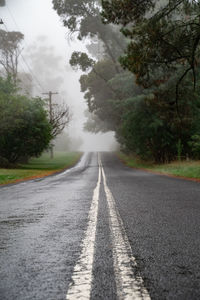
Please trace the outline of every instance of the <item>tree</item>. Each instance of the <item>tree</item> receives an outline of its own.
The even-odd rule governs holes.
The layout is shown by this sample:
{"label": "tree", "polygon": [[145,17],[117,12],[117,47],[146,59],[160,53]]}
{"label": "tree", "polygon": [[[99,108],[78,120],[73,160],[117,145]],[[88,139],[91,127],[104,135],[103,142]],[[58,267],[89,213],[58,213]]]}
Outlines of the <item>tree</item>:
{"label": "tree", "polygon": [[[107,130],[115,130],[115,126],[116,122],[118,122],[116,113],[113,107],[112,100],[114,100],[116,95],[115,96],[115,91],[109,83],[109,82],[116,74],[114,65],[111,60],[103,60],[100,62],[98,62],[88,75],[82,75],[80,79],[81,91],[85,93],[84,97],[86,100],[88,105],[89,111],[97,116],[96,120],[100,119],[100,120],[104,121],[105,126],[103,132],[107,127]],[[88,128],[90,127],[85,127]]]}
{"label": "tree", "polygon": [[5,6],[6,4],[5,0],[0,0],[0,6]]}
{"label": "tree", "polygon": [[[90,39],[92,43],[88,49],[94,58],[89,57],[87,53],[74,52],[69,63],[74,67],[88,73],[80,77],[81,89],[87,102],[90,113],[85,128],[93,132],[110,130],[114,130],[118,140],[124,148],[137,153],[142,157],[152,159],[158,162],[168,161],[176,158],[181,149],[183,155],[192,154],[189,142],[197,132],[199,118],[198,99],[200,76],[198,70],[200,50],[199,45],[200,38],[199,15],[200,4],[196,1],[182,0],[169,1],[165,0],[120,0],[102,0],[103,10],[100,1],[78,0],[62,1],[54,0],[54,7],[62,18],[65,26],[81,40],[86,37]],[[103,44],[104,52],[99,55],[95,53],[99,41]],[[128,71],[124,71],[119,65],[118,60],[119,54],[121,66]],[[101,23],[100,14],[101,14],[104,24]],[[119,32],[119,27],[125,38]]]}
{"label": "tree", "polygon": [[[38,81],[42,83],[45,82],[45,87],[50,90],[53,89],[57,90],[59,88],[60,90],[64,80],[61,74],[65,71],[61,63],[62,61],[60,56],[57,55],[54,48],[49,46],[47,38],[43,36],[38,38],[36,44],[38,46],[31,47],[28,50],[26,57],[29,58],[29,62],[36,77],[37,77]],[[49,121],[52,127],[52,133],[53,139],[62,132],[64,128],[68,126],[71,119],[71,115],[69,107],[61,98],[53,104],[52,95],[55,93],[49,92],[47,93],[43,93],[48,95],[47,104],[47,109],[49,112]]]}
{"label": "tree", "polygon": [[[132,98],[132,103],[136,102],[129,111],[125,113],[121,124],[122,128],[121,134],[123,143],[131,150],[139,149],[140,155],[147,149],[146,154],[151,153],[155,160],[160,161],[170,160],[176,158],[176,145],[180,144],[184,155],[191,152],[187,144],[196,130],[193,125],[195,120],[198,120],[198,111],[199,73],[198,68],[200,60],[200,41],[199,12],[200,6],[197,1],[182,0],[168,1],[150,1],[102,0],[103,9],[102,14],[104,23],[110,23],[121,25],[121,31],[130,41],[124,54],[120,59],[122,66],[132,72],[136,77],[136,83],[144,89],[143,96]],[[152,134],[149,129],[153,127]],[[159,127],[159,130],[153,130]],[[196,127],[198,122],[195,121]]]}
{"label": "tree", "polygon": [[[109,82],[116,74],[120,74],[123,71],[119,64],[118,59],[119,55],[122,54],[126,43],[123,37],[115,26],[105,25],[102,23],[100,14],[101,8],[101,4],[99,0],[77,0],[63,1],[53,0],[54,8],[62,19],[64,24],[69,30],[71,35],[75,35],[80,40],[86,39],[91,41],[87,48],[90,53],[91,57],[86,53],[75,51],[72,55],[70,61],[71,66],[75,69],[79,68],[84,72],[89,72],[88,75],[81,76],[80,80],[82,92],[84,92],[90,113],[93,115],[93,119],[91,123],[91,114],[88,114],[89,118],[87,124],[85,125],[85,129],[95,132],[101,128],[102,131],[109,130],[115,130],[114,120],[117,116],[112,107],[110,101],[118,98]],[[101,126],[96,125],[98,121],[101,122]],[[93,125],[96,126],[94,130],[92,129]],[[103,123],[107,125],[102,126]]]}
{"label": "tree", "polygon": [[[7,79],[0,78],[0,116],[1,121],[0,126],[0,157],[7,160],[10,163],[16,163],[25,158],[27,159],[33,156],[37,156],[41,154],[43,150],[47,148],[52,138],[52,128],[48,120],[43,101],[38,98],[32,99],[13,93],[13,89],[12,82],[10,85]],[[4,89],[1,88],[4,84]]]}
{"label": "tree", "polygon": [[20,32],[9,32],[2,30],[0,30],[0,64],[3,68],[6,73],[6,75],[11,77],[16,84],[17,79],[18,69],[18,64],[19,56],[22,50],[21,45],[22,39],[23,41],[24,35]]}
{"label": "tree", "polygon": [[69,108],[70,107],[66,104],[64,103],[61,105],[57,105],[52,109],[51,116],[49,121],[52,127],[52,137],[54,138],[56,137],[68,126],[71,119],[71,114]]}
{"label": "tree", "polygon": [[118,72],[118,59],[119,55],[123,52],[125,42],[116,29],[112,26],[108,25],[106,26],[102,23],[100,13],[101,9],[101,5],[99,0],[71,0],[67,1],[63,0],[53,0],[54,8],[61,17],[63,21],[64,26],[68,28],[71,33],[77,35],[78,39],[83,40],[84,38],[88,38],[92,39],[95,37],[103,42],[104,47],[104,51],[109,58],[116,64],[116,72]]}
{"label": "tree", "polygon": [[[122,25],[122,33],[131,40],[127,48],[125,55],[121,59],[122,65],[137,75],[137,82],[145,87],[151,86],[159,81],[167,81],[170,76],[176,72],[180,74],[177,77],[174,98],[176,98],[176,107],[178,113],[178,105],[179,87],[182,81],[187,74],[191,73],[193,77],[194,88],[196,84],[196,77],[199,60],[200,31],[199,26],[199,12],[200,6],[197,1],[182,0],[170,1],[132,1],[102,0],[104,10],[102,14],[105,23],[113,23]],[[149,14],[147,9],[151,9]]]}
{"label": "tree", "polygon": [[16,93],[17,89],[16,85],[13,82],[11,78],[12,77],[9,77],[5,79],[1,77],[0,78],[0,92],[6,95],[14,95]]}

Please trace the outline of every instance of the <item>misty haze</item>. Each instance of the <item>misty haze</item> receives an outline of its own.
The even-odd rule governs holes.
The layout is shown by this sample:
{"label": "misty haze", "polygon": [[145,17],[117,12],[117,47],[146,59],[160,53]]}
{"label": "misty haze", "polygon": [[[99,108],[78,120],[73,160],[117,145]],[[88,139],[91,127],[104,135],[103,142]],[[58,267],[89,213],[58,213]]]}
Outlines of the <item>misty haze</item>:
{"label": "misty haze", "polygon": [[54,97],[53,101],[58,102],[63,101],[67,103],[73,116],[69,127],[65,131],[69,136],[80,140],[80,147],[72,150],[91,151],[112,151],[116,149],[117,145],[114,137],[114,133],[95,134],[84,132],[83,128],[86,121],[84,113],[88,108],[80,90],[79,78],[81,73],[73,71],[69,63],[70,56],[74,50],[79,51],[87,51],[86,46],[89,42],[79,42],[74,38],[70,38],[68,30],[63,25],[59,17],[53,9],[52,0],[47,0],[43,1],[39,0],[7,0],[7,6],[1,8],[1,17],[4,21],[3,30],[14,31],[21,31],[24,35],[24,39],[21,46],[23,57],[19,57],[19,77],[21,80],[21,84],[24,92],[28,92],[32,96],[45,97],[41,94],[53,90],[60,94]]}
{"label": "misty haze", "polygon": [[200,295],[200,200],[200,17],[200,0],[0,0],[0,300],[200,300]]}

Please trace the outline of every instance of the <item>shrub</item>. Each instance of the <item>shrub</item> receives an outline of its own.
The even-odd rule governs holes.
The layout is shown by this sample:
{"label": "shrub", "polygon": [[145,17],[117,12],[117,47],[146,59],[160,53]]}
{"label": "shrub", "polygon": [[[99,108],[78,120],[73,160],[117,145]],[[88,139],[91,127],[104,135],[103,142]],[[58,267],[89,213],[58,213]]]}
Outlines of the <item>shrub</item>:
{"label": "shrub", "polygon": [[47,114],[44,109],[42,100],[38,98],[32,99],[19,95],[7,94],[1,91],[0,92],[0,155],[4,161],[5,159],[10,163],[15,163],[26,157],[38,156],[48,147],[49,143],[52,138],[51,133],[51,126],[47,118]]}

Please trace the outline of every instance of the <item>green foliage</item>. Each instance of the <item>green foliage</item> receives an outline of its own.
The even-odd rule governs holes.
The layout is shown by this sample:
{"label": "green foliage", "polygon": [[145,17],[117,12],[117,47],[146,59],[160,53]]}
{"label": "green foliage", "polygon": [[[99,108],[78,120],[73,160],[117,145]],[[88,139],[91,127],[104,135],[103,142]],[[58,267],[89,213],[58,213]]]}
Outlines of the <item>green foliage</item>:
{"label": "green foliage", "polygon": [[106,132],[110,130],[112,126],[110,118],[109,120],[106,120],[104,117],[104,120],[101,120],[95,113],[91,113],[87,111],[86,116],[87,116],[87,120],[84,125],[84,130],[90,132],[95,133],[102,132]]}
{"label": "green foliage", "polygon": [[121,0],[123,1],[114,0],[108,1],[110,0],[102,0],[102,5],[104,10],[102,14],[105,23],[111,22],[113,23],[126,25],[133,21],[137,22],[143,18],[146,13],[154,7],[155,1],[151,0],[134,0],[136,1],[128,0]]}
{"label": "green foliage", "polygon": [[73,53],[69,62],[70,62],[70,65],[75,69],[79,68],[78,67],[84,72],[91,68],[94,64],[96,62],[92,59],[90,59],[86,53],[78,52],[73,52]]}
{"label": "green foliage", "polygon": [[[51,134],[51,127],[47,119],[46,113],[44,109],[42,100],[38,98],[34,99],[29,99],[23,96],[4,92],[8,90],[12,91],[12,85],[8,86],[8,82],[6,79],[4,91],[0,89],[0,121],[1,119],[0,128],[0,157],[7,160],[10,163],[15,163],[24,158],[28,158],[32,156],[37,156],[41,154],[43,150],[47,148],[52,137]],[[1,78],[0,83],[4,82]]]}
{"label": "green foliage", "polygon": [[176,161],[166,164],[153,164],[152,162],[144,161],[143,161],[134,155],[131,154],[127,155],[123,153],[118,153],[118,155],[123,162],[127,165],[134,168],[144,168],[156,173],[158,172],[164,174],[176,176],[186,177],[189,178],[196,178],[200,179],[200,161]]}
{"label": "green foliage", "polygon": [[102,15],[104,23],[112,23],[121,25],[121,32],[130,40],[126,51],[120,59],[121,64],[135,75],[136,83],[144,88],[142,92],[139,96],[135,94],[124,102],[124,112],[120,129],[118,132],[119,139],[125,148],[135,152],[143,157],[152,159],[163,162],[176,158],[177,152],[179,158],[183,155],[192,155],[190,142],[191,137],[194,133],[198,133],[200,121],[199,103],[199,76],[198,67],[200,59],[199,2],[195,1],[179,0],[173,1],[134,1],[102,0],[103,10]]}
{"label": "green foliage", "polygon": [[60,171],[66,168],[68,168],[72,166],[79,160],[81,156],[81,152],[63,151],[56,151],[53,159],[50,158],[49,153],[45,152],[40,157],[36,158],[31,158],[29,162],[26,164],[21,164],[19,165],[20,169],[28,170],[55,171]]}
{"label": "green foliage", "polygon": [[[96,118],[90,119],[85,127],[86,128],[91,131],[97,132],[97,127],[104,132],[107,130],[115,130],[115,126],[119,123],[120,114],[114,106],[115,101],[119,95],[110,82],[116,74],[115,67],[111,60],[105,59],[100,62],[96,63],[94,67],[91,72],[87,75],[82,75],[80,79],[81,87],[81,91],[85,93],[85,98],[87,101],[88,107],[90,112],[96,115]],[[97,123],[100,119],[101,126],[95,125],[95,120]],[[105,126],[102,126],[104,122]]]}
{"label": "green foliage", "polygon": [[[95,54],[92,49],[92,56],[98,58],[101,56],[101,61],[96,62],[85,53],[78,52],[74,52],[70,60],[71,66],[76,69],[79,68],[83,71],[91,71],[86,75],[82,75],[80,79],[81,89],[87,102],[90,113],[88,116],[88,121],[85,125],[85,129],[95,132],[100,130],[104,132],[108,130],[115,130],[116,124],[119,124],[121,116],[118,109],[113,108],[113,102],[122,96],[118,85],[111,81],[116,75],[123,72],[119,65],[118,58],[123,52],[126,41],[115,26],[109,25],[105,25],[102,23],[100,14],[101,8],[100,0],[71,0],[67,1],[61,0],[53,0],[54,7],[63,20],[64,24],[69,30],[71,34],[75,34],[79,40],[88,38],[93,44],[94,40],[97,45]],[[99,55],[99,45],[101,45],[101,55]]]}
{"label": "green foliage", "polygon": [[124,139],[125,148],[126,148],[130,151],[132,151],[139,155],[144,159],[148,159],[153,160],[159,162],[163,162],[171,156],[176,153],[176,149],[173,145],[175,140],[173,134],[172,129],[168,123],[160,117],[155,107],[149,103],[145,101],[140,101],[135,103],[134,107],[129,113],[125,114],[121,131],[121,134]]}
{"label": "green foliage", "polygon": [[[180,83],[189,72],[193,73],[194,81],[196,80],[195,73],[198,62],[200,38],[199,23],[199,13],[200,7],[197,1],[180,0],[163,2],[153,1],[143,0],[145,1],[128,1],[124,0],[120,1],[116,0],[109,1],[103,0],[103,6],[104,10],[102,14],[106,23],[112,22],[123,25],[121,30],[125,36],[131,40],[126,51],[126,55],[121,58],[121,62],[125,68],[137,75],[137,82],[145,87],[153,84],[158,80],[156,76],[159,70],[159,80],[165,80],[177,70],[181,64],[183,71],[177,81],[176,98],[178,95],[178,88]],[[150,12],[146,13],[149,8],[151,8]]]}
{"label": "green foliage", "polygon": [[191,151],[193,155],[196,159],[199,159],[200,157],[200,135],[198,134],[196,134],[192,136],[190,141],[189,142],[189,146],[191,147]]}
{"label": "green foliage", "polygon": [[[72,32],[79,30],[79,38],[82,38],[84,35],[81,34],[82,23],[87,21],[88,25],[88,28],[91,24],[91,18],[96,18],[94,17],[98,16],[99,10],[96,0],[66,0],[68,1],[62,0],[53,0],[54,9],[57,11],[58,15],[59,15],[64,18],[63,19],[64,26],[68,27],[68,29]],[[90,29],[93,30],[93,28]]]}
{"label": "green foliage", "polygon": [[7,76],[8,77],[12,78],[15,83],[16,83],[17,79],[18,67],[18,62],[19,56],[22,50],[20,47],[21,44],[23,39],[24,39],[24,35],[20,32],[16,32],[14,31],[10,32],[2,30],[0,30],[0,64],[3,68]]}
{"label": "green foliage", "polygon": [[[87,102],[90,113],[85,128],[93,132],[111,130],[115,131],[118,140],[124,149],[134,152],[146,159],[150,159],[159,162],[164,162],[189,155],[194,157],[196,152],[193,137],[200,133],[200,74],[198,70],[200,61],[200,31],[199,22],[200,6],[198,1],[180,0],[171,1],[141,0],[102,0],[102,9],[99,1],[79,0],[53,0],[54,6],[58,13],[63,18],[65,26],[69,28],[71,33],[77,32],[79,39],[88,38],[102,41],[104,51],[100,61],[96,62],[83,53],[75,52],[70,62],[73,67],[80,67],[82,71],[90,71],[80,77],[81,89]],[[100,19],[102,15],[103,25]],[[120,30],[124,37],[120,36]]]}
{"label": "green foliage", "polygon": [[109,80],[109,84],[115,92],[115,96],[116,94],[118,99],[122,99],[124,100],[128,98],[132,98],[134,94],[134,96],[136,96],[142,93],[143,89],[136,84],[135,81],[135,76],[129,72],[125,71],[126,72],[122,72],[119,74],[117,74]]}
{"label": "green foliage", "polygon": [[[172,160],[177,158],[177,151],[182,156],[192,155],[190,147],[188,143],[194,133],[199,131],[200,118],[199,103],[198,97],[194,92],[190,83],[190,88],[185,80],[184,85],[181,90],[182,97],[179,102],[179,117],[175,108],[176,103],[172,100],[174,85],[173,81],[167,85],[160,85],[158,89],[145,89],[138,96],[127,99],[124,103],[125,107],[121,128],[119,132],[121,136],[121,142],[126,149],[134,152],[146,159],[150,159],[159,162],[163,162]],[[181,143],[181,147],[177,148],[180,139]]]}
{"label": "green foliage", "polygon": [[13,82],[11,77],[9,76],[5,79],[1,77],[0,78],[0,92],[4,94],[13,94],[17,92],[17,90],[16,86]]}
{"label": "green foliage", "polygon": [[[61,0],[53,0],[54,8],[62,19],[64,24],[69,30],[71,34],[75,34],[78,39],[81,40],[88,38],[92,40],[94,38],[101,41],[104,47],[104,54],[110,58],[116,65],[118,65],[118,59],[119,55],[123,52],[124,48],[125,40],[113,26],[107,25],[106,26],[102,23],[100,13],[101,9],[100,0],[67,0],[69,1]],[[117,72],[117,66],[116,70]]]}
{"label": "green foliage", "polygon": [[183,147],[181,140],[182,139],[179,139],[177,145],[177,153],[178,161],[181,161],[182,155],[181,157],[182,153]]}

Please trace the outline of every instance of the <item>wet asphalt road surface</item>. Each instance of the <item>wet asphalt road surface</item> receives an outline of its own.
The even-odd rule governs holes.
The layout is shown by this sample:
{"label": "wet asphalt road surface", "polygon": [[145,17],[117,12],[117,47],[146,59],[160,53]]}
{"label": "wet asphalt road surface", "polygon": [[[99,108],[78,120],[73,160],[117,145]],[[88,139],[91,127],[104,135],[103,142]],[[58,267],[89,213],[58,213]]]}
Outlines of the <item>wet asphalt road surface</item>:
{"label": "wet asphalt road surface", "polygon": [[111,153],[91,153],[85,154],[77,166],[63,173],[42,179],[6,186],[0,188],[0,300],[16,300],[35,299],[39,300],[80,299],[106,299],[174,299],[187,300],[200,299],[200,183],[157,175],[138,170],[131,169],[125,166]]}

